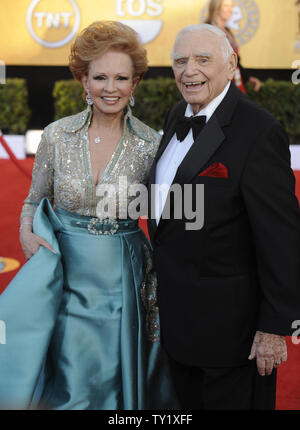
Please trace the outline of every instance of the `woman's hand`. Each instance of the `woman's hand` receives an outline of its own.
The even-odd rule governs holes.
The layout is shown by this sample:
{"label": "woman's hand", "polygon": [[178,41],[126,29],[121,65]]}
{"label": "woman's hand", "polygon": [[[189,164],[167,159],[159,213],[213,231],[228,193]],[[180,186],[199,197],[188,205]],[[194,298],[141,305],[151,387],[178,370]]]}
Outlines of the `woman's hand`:
{"label": "woman's hand", "polygon": [[257,78],[252,76],[249,78],[249,82],[253,87],[254,91],[257,92],[260,90],[261,86],[261,81]]}
{"label": "woman's hand", "polygon": [[27,229],[22,229],[20,233],[20,241],[25,257],[27,260],[31,258],[38,250],[40,246],[43,246],[47,248],[54,253],[56,253],[56,252],[50,245],[47,241],[33,233],[31,230]]}

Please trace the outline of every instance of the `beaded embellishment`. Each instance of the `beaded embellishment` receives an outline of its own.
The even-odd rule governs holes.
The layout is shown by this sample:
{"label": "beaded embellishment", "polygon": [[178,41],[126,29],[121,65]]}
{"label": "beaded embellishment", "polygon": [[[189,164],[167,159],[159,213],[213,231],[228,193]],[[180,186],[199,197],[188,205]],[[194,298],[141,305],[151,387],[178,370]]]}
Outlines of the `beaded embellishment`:
{"label": "beaded embellishment", "polygon": [[146,270],[145,277],[141,285],[141,297],[146,313],[146,323],[148,335],[148,339],[152,342],[160,342],[160,334],[159,313],[157,305],[157,281],[156,276],[153,270],[153,261],[149,249],[145,243],[143,243],[143,247],[146,260]]}

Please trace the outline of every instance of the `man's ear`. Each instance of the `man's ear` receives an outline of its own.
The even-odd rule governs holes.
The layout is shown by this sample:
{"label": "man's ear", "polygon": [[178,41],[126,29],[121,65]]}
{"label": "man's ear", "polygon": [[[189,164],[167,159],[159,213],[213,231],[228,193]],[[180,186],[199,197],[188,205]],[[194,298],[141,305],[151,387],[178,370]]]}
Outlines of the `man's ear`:
{"label": "man's ear", "polygon": [[238,62],[236,53],[232,53],[228,61],[228,71],[227,69],[228,76],[227,76],[229,80],[232,80],[236,69],[237,67]]}

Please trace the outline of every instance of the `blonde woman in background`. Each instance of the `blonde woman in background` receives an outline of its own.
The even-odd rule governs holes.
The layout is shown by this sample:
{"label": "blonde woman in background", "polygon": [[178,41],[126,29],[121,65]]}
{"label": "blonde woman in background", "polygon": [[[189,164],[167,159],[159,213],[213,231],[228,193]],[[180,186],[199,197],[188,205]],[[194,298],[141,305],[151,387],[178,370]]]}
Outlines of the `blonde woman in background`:
{"label": "blonde woman in background", "polygon": [[239,54],[239,47],[236,40],[235,36],[227,25],[227,23],[230,19],[232,15],[233,11],[234,4],[234,0],[211,0],[209,4],[208,11],[208,19],[204,22],[217,26],[224,31],[233,49],[238,57],[238,65],[233,79],[237,87],[246,93],[245,84],[248,80],[253,87],[255,91],[259,91],[261,84],[260,80],[257,78],[249,75],[243,67],[241,66]]}

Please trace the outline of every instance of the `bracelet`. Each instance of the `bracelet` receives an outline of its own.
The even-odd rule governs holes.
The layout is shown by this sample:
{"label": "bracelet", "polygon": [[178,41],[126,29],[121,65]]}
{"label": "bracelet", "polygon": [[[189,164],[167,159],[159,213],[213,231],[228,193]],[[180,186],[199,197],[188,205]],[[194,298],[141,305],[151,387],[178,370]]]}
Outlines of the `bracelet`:
{"label": "bracelet", "polygon": [[23,225],[31,225],[32,227],[32,223],[30,222],[25,222],[21,223],[19,230],[19,232],[21,232]]}

